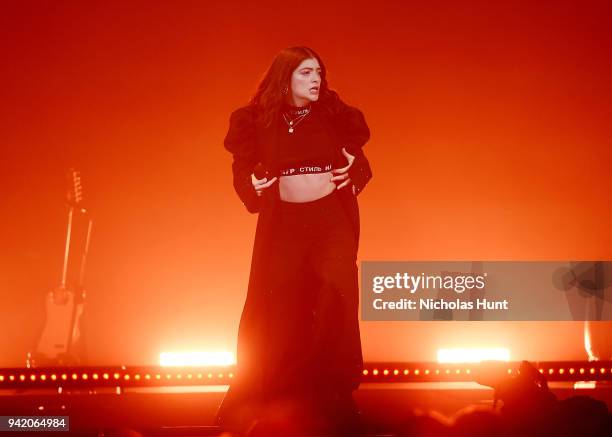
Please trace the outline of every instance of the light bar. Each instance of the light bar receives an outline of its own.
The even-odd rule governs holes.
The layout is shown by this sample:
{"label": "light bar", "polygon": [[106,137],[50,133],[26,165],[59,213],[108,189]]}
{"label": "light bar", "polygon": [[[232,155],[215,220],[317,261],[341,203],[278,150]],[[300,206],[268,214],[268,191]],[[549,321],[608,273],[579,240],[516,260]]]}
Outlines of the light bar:
{"label": "light bar", "polygon": [[510,351],[506,348],[444,348],[437,351],[437,363],[478,363],[484,361],[510,361]]}
{"label": "light bar", "polygon": [[596,387],[596,382],[594,381],[578,381],[574,383],[574,389],[595,389]]}
{"label": "light bar", "polygon": [[[202,385],[227,385],[235,378],[237,369],[233,366],[213,366],[197,368],[190,366],[183,367],[139,366],[106,366],[100,367],[26,368],[0,368],[0,389],[28,388],[97,387],[148,387]],[[373,383],[438,382],[471,382],[478,381],[478,376],[488,363],[471,363],[467,364],[424,362],[365,362],[362,372],[361,382]],[[612,361],[599,361],[595,364],[587,361],[531,362],[531,364],[550,382],[554,381],[577,382],[576,388],[594,388],[592,381],[609,383],[612,379]],[[504,362],[501,370],[510,377],[516,377],[520,368],[521,362]]]}
{"label": "light bar", "polygon": [[163,367],[188,367],[231,366],[236,364],[236,360],[231,352],[225,351],[213,352],[215,351],[192,351],[190,352],[162,352],[160,355],[160,365]]}

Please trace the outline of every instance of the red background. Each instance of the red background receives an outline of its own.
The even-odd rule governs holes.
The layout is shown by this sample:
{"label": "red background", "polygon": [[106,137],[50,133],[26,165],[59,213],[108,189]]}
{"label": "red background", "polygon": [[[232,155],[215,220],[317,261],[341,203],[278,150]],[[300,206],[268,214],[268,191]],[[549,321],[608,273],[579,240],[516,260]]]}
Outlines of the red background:
{"label": "red background", "polygon": [[[479,1],[459,2],[219,2],[191,1],[169,2],[6,2],[0,15],[2,61],[0,107],[1,186],[0,313],[5,330],[0,336],[0,366],[22,365],[26,351],[33,346],[44,323],[44,293],[59,283],[65,227],[63,174],[70,165],[81,169],[86,201],[96,220],[87,277],[88,299],[85,329],[91,363],[154,364],[160,351],[183,349],[234,349],[237,325],[245,294],[255,220],[242,206],[231,188],[230,155],[221,147],[231,110],[246,103],[275,54],[285,46],[308,45],[319,52],[327,66],[329,83],[347,102],[363,110],[373,133],[366,150],[376,176],[360,198],[362,221],[361,260],[527,260],[612,259],[610,194],[612,65],[611,7],[609,1]],[[515,359],[583,358],[581,323],[396,323],[368,322],[362,324],[365,360],[430,360],[439,346],[507,346]]]}

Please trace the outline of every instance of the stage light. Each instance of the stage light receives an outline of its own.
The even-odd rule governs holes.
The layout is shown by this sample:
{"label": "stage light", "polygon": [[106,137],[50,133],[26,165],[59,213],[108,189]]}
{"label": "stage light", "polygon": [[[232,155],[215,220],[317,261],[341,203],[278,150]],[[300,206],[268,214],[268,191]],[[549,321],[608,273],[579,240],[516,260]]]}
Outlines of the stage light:
{"label": "stage light", "polygon": [[236,364],[235,356],[231,352],[225,351],[216,352],[194,351],[192,352],[162,352],[160,355],[160,365],[163,367],[183,367],[192,366],[196,367],[219,366],[230,366]]}
{"label": "stage light", "polygon": [[444,348],[437,351],[437,361],[440,363],[475,363],[485,361],[510,361],[510,351],[506,348]]}
{"label": "stage light", "polygon": [[[112,366],[105,373],[103,369],[98,369],[101,373],[89,373],[77,368],[70,369],[73,373],[51,374],[33,372],[29,373],[5,374],[12,369],[0,369],[0,386],[7,384],[37,384],[41,386],[48,386],[47,381],[70,381],[71,386],[78,384],[86,386],[98,380],[112,380],[120,385],[122,381],[127,385],[140,382],[163,379],[167,385],[181,385],[199,380],[198,384],[202,384],[202,379],[207,378],[209,384],[229,384],[228,379],[235,378],[235,374],[226,369],[212,369],[208,372],[190,373],[189,369],[168,369],[166,373],[140,373],[140,371],[156,371],[153,369],[134,368],[122,367],[122,372],[114,372]],[[396,363],[371,363],[378,368],[366,366],[362,369],[362,375],[372,382],[401,382],[414,374],[413,381],[445,381],[469,377],[472,370],[465,365],[458,365],[452,364],[444,367],[440,364],[422,362],[418,363],[404,363],[403,365],[420,366],[418,367],[402,368]],[[539,362],[540,368],[534,368],[533,371],[562,380],[574,382],[577,380],[588,381],[609,379],[612,372],[609,362],[599,362],[600,367],[572,367],[576,365],[580,366],[581,362]],[[504,362],[485,363],[477,364],[480,368],[489,364],[497,367],[497,371],[503,375],[514,376],[521,374],[520,370]],[[398,376],[404,374],[404,379]],[[582,364],[596,364],[586,362]],[[390,378],[393,374],[397,378]],[[183,374],[183,370],[189,372]]]}
{"label": "stage light", "polygon": [[584,343],[584,347],[588,357],[588,361],[597,361],[598,359],[597,355],[594,352],[592,345],[592,341],[589,329],[589,325],[588,323],[584,323],[584,331],[583,335]]}
{"label": "stage light", "polygon": [[596,382],[594,381],[578,381],[574,383],[574,389],[595,389],[596,387]]}

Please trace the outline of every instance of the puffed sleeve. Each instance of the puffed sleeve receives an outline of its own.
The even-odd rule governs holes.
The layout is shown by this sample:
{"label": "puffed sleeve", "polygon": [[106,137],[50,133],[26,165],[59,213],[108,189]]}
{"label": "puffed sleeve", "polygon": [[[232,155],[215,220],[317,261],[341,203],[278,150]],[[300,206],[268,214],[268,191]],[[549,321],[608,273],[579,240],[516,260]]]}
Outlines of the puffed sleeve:
{"label": "puffed sleeve", "polygon": [[232,168],[234,189],[249,212],[254,213],[258,212],[260,207],[260,199],[252,185],[251,175],[257,162],[256,151],[256,134],[254,120],[254,110],[250,105],[236,110],[230,115],[229,129],[224,141],[224,146],[228,151],[232,153],[233,159]]}
{"label": "puffed sleeve", "polygon": [[361,153],[357,154],[354,162],[348,172],[351,180],[355,189],[355,195],[359,194],[365,187],[366,185],[372,177],[372,171],[369,162],[364,153],[360,151]]}
{"label": "puffed sleeve", "polygon": [[363,114],[359,109],[348,105],[342,101],[338,99],[336,106],[336,114],[335,118],[341,138],[348,152],[352,154],[360,153],[361,149],[367,142],[370,138],[370,131]]}
{"label": "puffed sleeve", "polygon": [[360,110],[354,107],[350,106],[338,99],[335,118],[340,138],[342,144],[351,155],[355,156],[355,160],[349,171],[349,176],[355,188],[355,194],[359,194],[364,189],[366,185],[372,177],[372,173],[370,165],[362,150],[363,146],[366,144],[370,137],[370,131],[363,114]]}

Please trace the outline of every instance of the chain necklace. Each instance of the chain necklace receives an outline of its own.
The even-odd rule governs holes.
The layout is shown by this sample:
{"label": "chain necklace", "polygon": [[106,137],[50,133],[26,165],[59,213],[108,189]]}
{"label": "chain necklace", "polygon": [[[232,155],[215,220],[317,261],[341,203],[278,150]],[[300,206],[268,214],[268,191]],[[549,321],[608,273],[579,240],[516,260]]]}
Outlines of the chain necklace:
{"label": "chain necklace", "polygon": [[310,108],[306,108],[308,109],[297,110],[299,111],[294,111],[294,113],[299,114],[295,119],[289,120],[286,114],[283,114],[283,117],[288,126],[288,133],[291,133],[290,134],[294,132],[294,128],[310,113]]}

